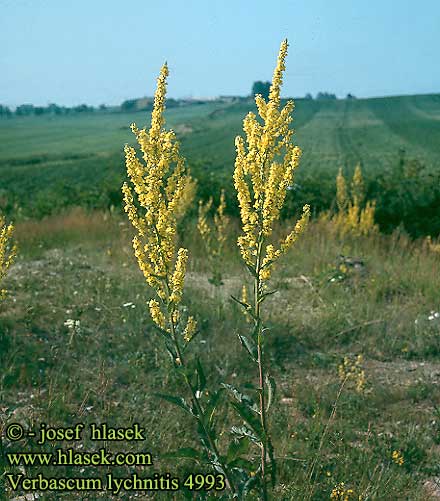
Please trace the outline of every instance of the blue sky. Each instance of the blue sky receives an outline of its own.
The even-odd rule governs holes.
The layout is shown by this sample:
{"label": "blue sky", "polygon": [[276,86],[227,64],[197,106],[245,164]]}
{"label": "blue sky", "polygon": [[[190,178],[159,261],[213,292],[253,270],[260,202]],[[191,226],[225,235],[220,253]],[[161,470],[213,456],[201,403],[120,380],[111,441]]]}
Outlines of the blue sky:
{"label": "blue sky", "polygon": [[285,37],[289,38],[290,47],[283,95],[302,96],[307,92],[330,91],[344,97],[349,91],[360,97],[440,92],[440,65],[438,59],[440,44],[440,2],[436,0],[368,0],[304,0],[300,1],[274,0],[265,2],[258,0],[104,0],[0,0],[0,103],[14,106],[23,103],[45,105],[51,102],[66,105],[81,104],[117,104],[128,98],[153,94],[156,76],[164,59],[170,66],[169,97],[203,97],[224,94],[249,95],[253,80],[270,80],[281,40]]}

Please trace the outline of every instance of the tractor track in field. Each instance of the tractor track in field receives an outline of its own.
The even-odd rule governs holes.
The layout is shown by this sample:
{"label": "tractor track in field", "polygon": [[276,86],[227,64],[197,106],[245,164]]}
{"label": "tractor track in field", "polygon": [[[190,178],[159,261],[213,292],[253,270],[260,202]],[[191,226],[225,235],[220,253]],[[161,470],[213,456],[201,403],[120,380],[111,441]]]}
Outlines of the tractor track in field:
{"label": "tractor track in field", "polygon": [[340,121],[336,127],[336,131],[338,139],[341,149],[344,153],[344,158],[347,163],[352,163],[351,159],[354,158],[353,164],[362,163],[362,158],[360,152],[347,132],[348,124],[349,103],[347,100],[344,104],[343,114]]}

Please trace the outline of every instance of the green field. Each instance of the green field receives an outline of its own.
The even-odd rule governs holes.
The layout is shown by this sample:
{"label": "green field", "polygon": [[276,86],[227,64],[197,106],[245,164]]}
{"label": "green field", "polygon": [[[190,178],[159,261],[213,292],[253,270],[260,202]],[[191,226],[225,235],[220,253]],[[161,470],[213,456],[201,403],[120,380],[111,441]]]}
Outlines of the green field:
{"label": "green field", "polygon": [[[367,236],[340,235],[332,219],[315,217],[291,251],[281,259],[269,284],[273,292],[263,304],[267,363],[278,384],[270,419],[279,477],[270,499],[285,501],[382,501],[439,499],[440,457],[440,364],[439,241],[423,238],[440,233],[440,94],[377,99],[328,101],[296,100],[295,142],[305,151],[296,180],[287,197],[284,216],[291,216],[303,202],[310,202],[316,212],[334,205],[336,172],[340,166],[350,177],[357,162],[362,163],[368,198],[377,201],[375,221],[392,235],[373,231]],[[39,451],[54,453],[59,444],[50,440],[41,446],[30,436],[16,442],[1,433],[5,424],[18,423],[31,430],[43,422],[55,426],[101,423],[119,427],[141,422],[146,428],[146,442],[106,443],[109,452],[151,452],[154,465],[135,469],[146,476],[168,471],[182,479],[192,471],[211,471],[206,463],[173,456],[173,450],[197,447],[197,428],[191,416],[159,399],[157,394],[183,395],[182,386],[152,322],[146,302],[154,296],[140,272],[131,245],[133,230],[122,210],[121,185],[126,178],[122,145],[134,142],[129,123],[148,124],[149,113],[98,113],[72,116],[12,118],[0,121],[0,206],[15,223],[14,238],[18,244],[18,256],[1,286],[9,291],[0,306],[0,499],[22,500],[25,491],[12,492],[3,473],[72,477],[82,475],[101,477],[109,471],[126,478],[135,470],[130,466],[90,466],[78,472],[77,466],[8,466],[2,452]],[[201,329],[191,345],[192,357],[202,359],[209,390],[217,390],[225,382],[257,396],[255,367],[240,347],[236,333],[249,334],[252,325],[230,296],[240,297],[244,283],[250,292],[250,279],[236,246],[239,229],[232,178],[235,134],[241,134],[241,122],[252,102],[227,105],[214,102],[168,110],[168,126],[175,128],[194,176],[198,181],[198,193],[191,212],[178,224],[179,242],[190,251],[183,301]],[[230,220],[225,229],[226,247],[212,262],[208,259],[194,218],[199,198],[218,197],[220,187],[225,187]],[[223,393],[216,414],[219,454],[229,460],[238,452],[229,447],[232,426],[243,426]],[[193,493],[183,490],[176,494],[123,491],[118,499],[169,500],[229,499],[228,493]],[[109,499],[109,492],[81,493],[44,492],[41,500]],[[285,235],[294,223],[285,220],[275,227],[274,237]],[[331,494],[342,481],[351,494],[336,497]],[[342,364],[358,364],[358,372],[340,374]],[[83,450],[95,452],[100,445],[86,437]],[[248,450],[242,460],[257,464],[256,451]],[[223,284],[211,279],[221,270]],[[253,493],[241,499],[254,501]]]}
{"label": "green field", "polygon": [[[294,115],[298,143],[304,151],[303,167],[328,168],[361,161],[369,168],[380,168],[400,147],[429,162],[437,163],[440,156],[438,145],[440,141],[440,94],[352,100],[311,100],[297,99]],[[66,156],[83,155],[102,156],[121,152],[123,143],[133,141],[128,126],[133,120],[141,126],[148,122],[149,114],[142,112],[131,113],[100,113],[59,117],[24,117],[0,121],[0,160],[4,166],[10,161],[24,164],[31,159],[43,158],[48,162],[55,161]],[[255,108],[250,102],[229,105],[214,102],[206,104],[174,108],[167,112],[168,125],[176,129],[182,140],[184,152],[190,161],[208,158],[214,168],[230,168],[233,162],[234,149],[233,142],[234,136],[240,132],[242,119],[249,110]]]}
{"label": "green field", "polygon": [[[41,216],[71,205],[80,205],[102,208],[120,203],[120,186],[124,176],[122,153],[124,143],[134,141],[128,125],[134,120],[140,127],[148,123],[149,113],[137,112],[132,114],[118,113],[100,113],[57,117],[53,116],[12,118],[0,121],[0,207],[9,213],[22,211],[26,215]],[[295,141],[303,149],[303,156],[297,179],[300,186],[304,182],[312,186],[303,197],[319,208],[330,205],[330,195],[336,170],[342,166],[350,173],[358,161],[362,163],[365,176],[370,180],[398,162],[399,151],[405,150],[407,157],[418,161],[429,172],[438,172],[440,161],[440,95],[424,95],[354,100],[297,100],[294,115]],[[202,187],[202,196],[206,196],[210,188],[222,184],[232,192],[231,176],[234,160],[234,137],[241,132],[241,122],[246,113],[254,108],[253,102],[249,101],[235,104],[210,103],[170,109],[167,113],[168,126],[174,127],[182,143],[182,151]]]}

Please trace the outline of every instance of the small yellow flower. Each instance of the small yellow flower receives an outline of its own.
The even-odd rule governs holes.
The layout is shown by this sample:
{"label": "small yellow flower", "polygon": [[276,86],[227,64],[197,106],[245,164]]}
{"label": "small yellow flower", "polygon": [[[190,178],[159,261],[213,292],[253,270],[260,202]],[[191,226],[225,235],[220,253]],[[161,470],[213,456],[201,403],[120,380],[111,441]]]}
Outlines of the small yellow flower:
{"label": "small yellow flower", "polygon": [[365,372],[362,366],[363,362],[363,358],[361,354],[354,358],[344,357],[343,361],[338,367],[338,371],[339,377],[341,381],[347,381],[347,383],[352,383],[356,392],[360,393],[364,393],[367,382]]}
{"label": "small yellow flower", "polygon": [[404,463],[404,459],[403,455],[400,451],[394,450],[392,453],[392,459],[396,465],[402,466]]}
{"label": "small yellow flower", "polygon": [[[346,488],[344,482],[341,482],[335,486],[331,492],[330,499],[336,501],[349,501],[353,500],[354,501],[356,497],[354,489],[350,488]],[[359,496],[356,498],[359,500],[363,497]]]}

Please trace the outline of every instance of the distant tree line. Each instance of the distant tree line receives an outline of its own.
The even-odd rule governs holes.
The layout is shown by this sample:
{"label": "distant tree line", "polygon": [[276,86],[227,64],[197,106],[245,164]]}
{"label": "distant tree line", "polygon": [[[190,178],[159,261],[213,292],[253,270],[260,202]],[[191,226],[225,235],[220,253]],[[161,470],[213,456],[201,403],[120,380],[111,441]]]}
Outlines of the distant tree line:
{"label": "distant tree line", "polygon": [[[25,104],[19,105],[13,112],[8,106],[0,105],[0,118],[9,118],[13,116],[20,116],[65,115],[80,113],[105,112],[121,112],[144,111],[150,111],[153,107],[154,97],[139,98],[126,100],[119,106],[107,106],[102,103],[99,107],[95,107],[83,104],[72,107],[60,106],[56,104],[52,103],[47,106],[35,106],[31,104]],[[172,108],[188,104],[199,104],[206,101],[198,99],[178,99],[168,98],[166,104],[167,108]],[[220,97],[218,100],[223,101],[231,97]]]}
{"label": "distant tree line", "polygon": [[53,115],[65,115],[79,113],[86,113],[95,112],[96,110],[105,111],[107,110],[107,106],[103,104],[98,107],[98,108],[84,104],[71,107],[62,106],[52,103],[47,106],[35,106],[31,104],[25,104],[19,105],[13,112],[8,106],[0,105],[0,118],[9,118],[13,116],[30,116]]}
{"label": "distant tree line", "polygon": [[[84,104],[71,107],[62,106],[52,103],[46,106],[35,106],[31,104],[24,104],[20,105],[13,111],[7,106],[0,104],[0,118],[10,118],[14,116],[31,116],[54,115],[66,115],[80,113],[90,113],[98,111],[103,112],[116,112],[151,111],[153,107],[154,97],[139,98],[126,100],[119,106],[107,106],[102,103],[99,107],[95,107]],[[270,91],[270,81],[254,81],[252,88],[252,95],[261,94],[267,101]],[[202,99],[177,99],[169,98],[166,103],[167,109],[189,104],[200,104],[206,101]],[[336,94],[327,92],[318,92],[315,98],[309,93],[305,94],[305,99],[328,100],[337,100]],[[247,98],[240,98],[240,96],[220,96],[218,100],[224,102],[232,102]],[[345,99],[355,99],[354,95],[348,93]]]}

